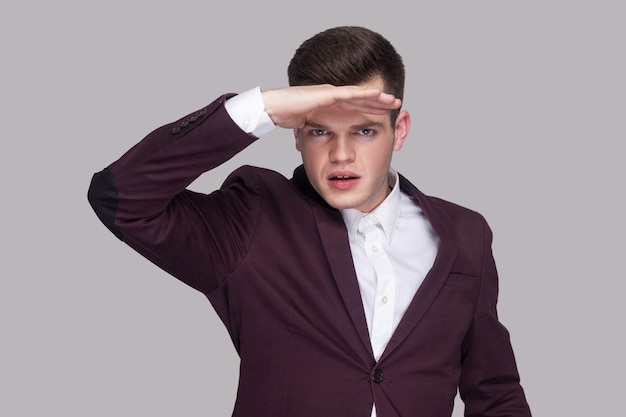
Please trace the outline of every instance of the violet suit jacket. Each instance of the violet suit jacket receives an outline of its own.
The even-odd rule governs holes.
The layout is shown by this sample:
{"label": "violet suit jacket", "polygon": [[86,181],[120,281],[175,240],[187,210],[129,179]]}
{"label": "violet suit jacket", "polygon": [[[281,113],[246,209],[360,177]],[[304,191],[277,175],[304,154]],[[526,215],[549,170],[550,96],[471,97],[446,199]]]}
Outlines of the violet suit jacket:
{"label": "violet suit jacket", "polygon": [[379,417],[450,417],[458,387],[469,417],[528,417],[530,412],[521,387],[508,332],[498,320],[496,306],[498,289],[496,269],[491,251],[491,231],[481,215],[451,203],[424,195],[401,175],[400,189],[418,201],[440,239],[440,248],[435,261],[378,362],[374,359],[345,226],[339,211],[327,205],[312,188],[301,166],[295,170],[292,180],[270,170],[245,166],[234,171],[219,190],[207,195],[185,189],[198,176],[224,162],[258,138],[240,131],[222,106],[228,95],[179,120],[155,130],[113,164],[93,176],[88,197],[99,218],[116,236],[161,268],[206,295],[227,329],[241,360],[239,385],[233,416],[251,417],[369,417],[374,401]]}

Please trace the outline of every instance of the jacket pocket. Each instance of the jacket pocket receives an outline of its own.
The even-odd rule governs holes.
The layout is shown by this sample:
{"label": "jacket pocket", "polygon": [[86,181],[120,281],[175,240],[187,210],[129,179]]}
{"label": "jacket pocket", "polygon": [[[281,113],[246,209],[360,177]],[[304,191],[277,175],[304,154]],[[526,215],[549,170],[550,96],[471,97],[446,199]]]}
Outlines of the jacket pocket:
{"label": "jacket pocket", "polygon": [[473,276],[456,273],[450,273],[444,285],[444,286],[448,287],[452,287],[472,290],[476,288],[478,284],[478,279]]}

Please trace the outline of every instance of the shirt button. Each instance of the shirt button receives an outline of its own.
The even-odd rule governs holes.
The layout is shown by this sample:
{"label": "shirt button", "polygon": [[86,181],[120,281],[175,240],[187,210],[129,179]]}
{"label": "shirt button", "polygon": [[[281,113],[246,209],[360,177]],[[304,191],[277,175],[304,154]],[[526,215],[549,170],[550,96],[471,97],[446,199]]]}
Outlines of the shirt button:
{"label": "shirt button", "polygon": [[242,126],[243,130],[248,130],[250,126],[250,121],[247,119],[246,119],[242,121]]}
{"label": "shirt button", "polygon": [[388,297],[387,296],[383,296],[382,298],[382,302],[383,304],[387,304],[388,300]]}
{"label": "shirt button", "polygon": [[376,253],[378,252],[378,247],[376,246],[372,246],[372,251]]}
{"label": "shirt button", "polygon": [[384,377],[382,370],[378,369],[375,369],[372,374],[372,379],[375,383],[379,383],[383,381],[383,375]]}

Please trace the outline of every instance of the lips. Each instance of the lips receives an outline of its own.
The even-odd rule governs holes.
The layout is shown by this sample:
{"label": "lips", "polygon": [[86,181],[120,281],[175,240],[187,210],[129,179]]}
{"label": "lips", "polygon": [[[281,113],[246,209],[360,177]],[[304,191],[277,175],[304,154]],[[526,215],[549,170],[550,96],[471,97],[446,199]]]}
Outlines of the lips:
{"label": "lips", "polygon": [[339,190],[347,190],[355,186],[360,178],[357,174],[349,171],[335,171],[328,175],[327,178],[332,188]]}
{"label": "lips", "polygon": [[353,180],[361,178],[356,174],[352,172],[348,171],[335,171],[328,175],[327,179],[331,181],[338,181]]}

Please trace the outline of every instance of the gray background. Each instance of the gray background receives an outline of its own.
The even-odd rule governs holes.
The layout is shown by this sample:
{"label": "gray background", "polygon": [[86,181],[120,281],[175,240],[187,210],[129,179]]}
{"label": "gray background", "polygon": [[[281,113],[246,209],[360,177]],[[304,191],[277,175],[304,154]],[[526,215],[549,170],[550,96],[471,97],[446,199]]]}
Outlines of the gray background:
{"label": "gray background", "polygon": [[[524,387],[536,416],[586,416],[621,415],[624,384],[624,216],[623,150],[625,106],[624,7],[620,1],[501,1],[409,2],[340,1],[227,3],[214,8],[209,1],[110,0],[106,2],[63,1],[3,2],[0,8],[2,150],[1,161],[0,416],[230,416],[236,390],[237,360],[227,335],[205,298],[157,269],[114,238],[99,222],[87,204],[86,191],[91,177],[154,128],[200,108],[223,92],[239,92],[257,85],[270,88],[286,85],[286,63],[300,42],[326,27],[347,24],[367,26],[384,34],[404,56],[408,75],[405,106],[413,115],[413,127],[404,149],[396,155],[394,165],[426,192],[474,208],[486,216],[495,234],[494,250],[501,278],[500,316],[511,332]],[[288,176],[299,160],[290,133],[277,130],[210,175],[201,177],[191,188],[208,191],[217,187],[229,171],[244,163],[274,168]]]}

